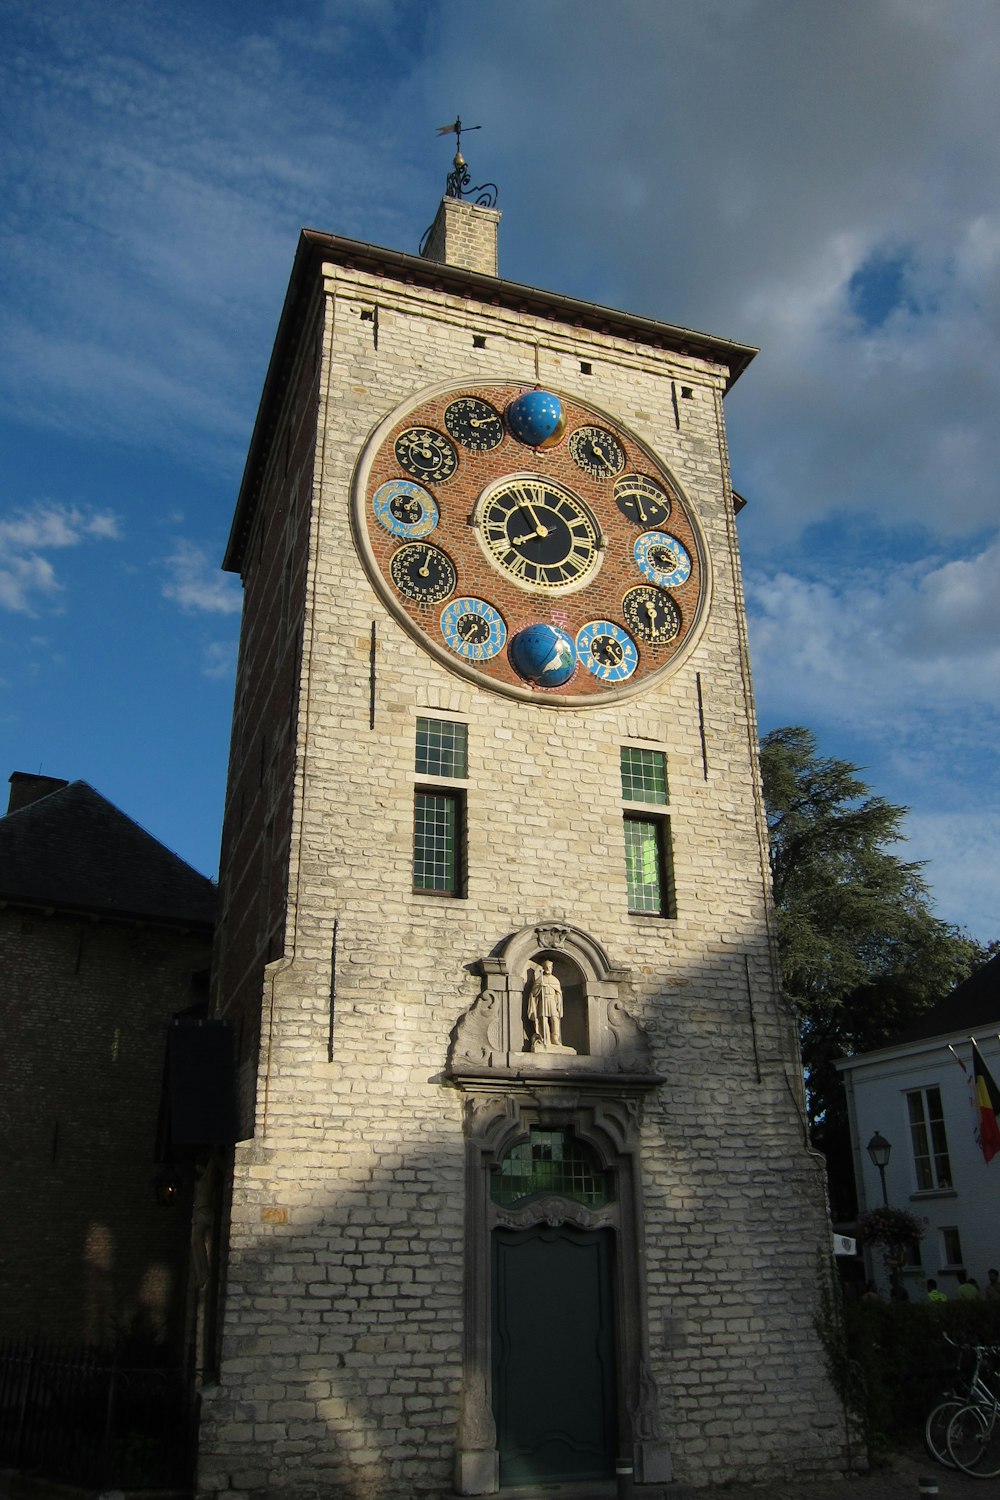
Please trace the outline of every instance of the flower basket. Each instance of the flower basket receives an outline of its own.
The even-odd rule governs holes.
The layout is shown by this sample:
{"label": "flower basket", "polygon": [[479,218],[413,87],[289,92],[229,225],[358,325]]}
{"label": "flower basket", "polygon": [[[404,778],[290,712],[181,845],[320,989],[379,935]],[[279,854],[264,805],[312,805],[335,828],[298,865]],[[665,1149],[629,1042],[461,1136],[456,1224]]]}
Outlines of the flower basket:
{"label": "flower basket", "polygon": [[924,1236],[924,1226],[914,1215],[906,1210],[887,1207],[867,1211],[858,1217],[856,1238],[862,1246],[884,1246],[883,1260],[887,1268],[894,1272],[908,1263],[907,1250]]}

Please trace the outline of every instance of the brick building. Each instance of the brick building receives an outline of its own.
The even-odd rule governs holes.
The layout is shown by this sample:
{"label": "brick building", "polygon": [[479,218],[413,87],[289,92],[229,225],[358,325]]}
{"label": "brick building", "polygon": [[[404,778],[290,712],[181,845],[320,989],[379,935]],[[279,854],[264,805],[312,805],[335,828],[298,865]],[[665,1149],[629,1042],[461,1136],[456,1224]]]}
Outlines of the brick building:
{"label": "brick building", "polygon": [[179,1355],[186,1342],[190,1199],[182,1190],[167,1207],[158,1204],[155,1189],[165,1142],[161,1105],[168,1026],[174,1016],[206,1008],[216,888],[85,783],[14,772],[8,814],[0,820],[0,955],[3,1046],[0,1050],[0,1119],[4,1144],[3,1211],[0,1215],[0,1333],[90,1344],[134,1338],[138,1350],[155,1341]]}
{"label": "brick building", "polygon": [[243,578],[245,601],[223,845],[214,1010],[238,1025],[245,1140],[236,1150],[220,1382],[204,1392],[200,1488],[213,1494],[378,1497],[488,1493],[544,1482],[565,1494],[614,1494],[616,1463],[634,1465],[638,1493],[660,1497],[671,1485],[822,1471],[842,1460],[843,1420],[826,1381],[814,1324],[829,1243],[821,1162],[807,1150],[797,1039],[778,987],[741,579],[721,399],[755,351],[714,337],[508,282],[496,274],[497,211],[446,198],[422,258],[307,230],[300,239],[225,559]]}

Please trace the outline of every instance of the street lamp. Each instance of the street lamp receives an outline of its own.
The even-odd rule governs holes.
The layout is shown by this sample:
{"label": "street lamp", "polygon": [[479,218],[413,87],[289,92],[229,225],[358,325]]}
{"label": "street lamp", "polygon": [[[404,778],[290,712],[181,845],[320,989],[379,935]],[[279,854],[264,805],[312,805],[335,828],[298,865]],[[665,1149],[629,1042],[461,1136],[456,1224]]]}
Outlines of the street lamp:
{"label": "street lamp", "polygon": [[891,1154],[892,1146],[877,1130],[867,1145],[867,1152],[873,1164],[879,1172],[884,1206],[888,1207],[888,1200],[886,1187],[885,1172]]}

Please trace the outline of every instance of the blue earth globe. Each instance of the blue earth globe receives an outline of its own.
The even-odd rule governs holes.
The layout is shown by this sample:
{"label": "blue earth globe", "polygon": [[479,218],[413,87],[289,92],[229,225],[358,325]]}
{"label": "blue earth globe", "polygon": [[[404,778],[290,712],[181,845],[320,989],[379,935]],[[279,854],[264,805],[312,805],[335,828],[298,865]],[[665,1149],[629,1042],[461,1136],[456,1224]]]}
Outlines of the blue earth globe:
{"label": "blue earth globe", "polygon": [[540,389],[533,389],[516,398],[507,406],[505,414],[509,430],[518,441],[537,450],[554,446],[562,439],[566,425],[566,416],[559,398],[551,392]]}
{"label": "blue earth globe", "polygon": [[571,678],[576,665],[576,654],[573,640],[567,633],[552,625],[539,623],[522,629],[512,638],[508,650],[512,664],[523,678],[541,687],[553,688],[562,686]]}

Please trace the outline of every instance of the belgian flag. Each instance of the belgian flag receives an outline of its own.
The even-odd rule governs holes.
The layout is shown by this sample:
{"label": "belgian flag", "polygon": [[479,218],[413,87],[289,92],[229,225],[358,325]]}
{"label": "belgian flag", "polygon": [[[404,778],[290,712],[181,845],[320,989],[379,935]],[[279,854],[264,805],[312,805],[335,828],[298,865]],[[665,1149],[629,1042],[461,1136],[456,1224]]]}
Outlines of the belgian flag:
{"label": "belgian flag", "polygon": [[1000,1150],[1000,1092],[985,1063],[974,1040],[973,1043],[973,1064],[975,1101],[978,1114],[980,1145],[987,1164]]}

